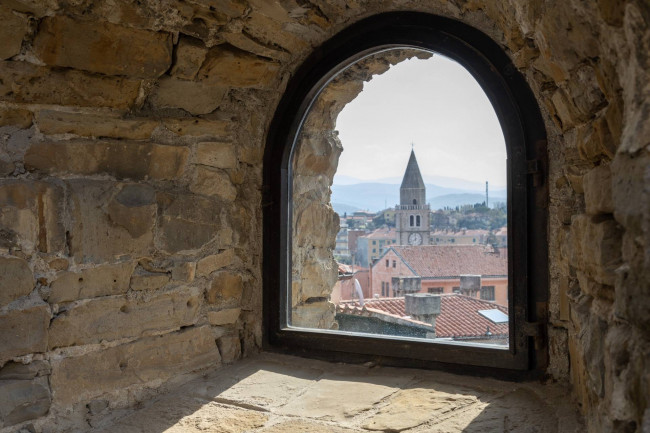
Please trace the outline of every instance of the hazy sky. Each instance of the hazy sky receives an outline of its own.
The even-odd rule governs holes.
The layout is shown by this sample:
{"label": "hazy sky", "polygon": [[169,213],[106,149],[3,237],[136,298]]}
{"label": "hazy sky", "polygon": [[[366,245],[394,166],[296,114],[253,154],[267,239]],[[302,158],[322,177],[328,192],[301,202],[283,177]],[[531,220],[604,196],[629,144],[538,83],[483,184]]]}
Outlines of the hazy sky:
{"label": "hazy sky", "polygon": [[506,185],[506,153],[502,131],[490,102],[478,83],[461,65],[439,54],[427,60],[411,59],[398,64],[364,84],[364,91],[345,107],[339,116],[336,125],[344,150],[340,158],[337,174],[368,180],[392,177],[402,178],[413,142],[422,176],[440,176],[461,178],[483,183],[487,180],[496,187]]}

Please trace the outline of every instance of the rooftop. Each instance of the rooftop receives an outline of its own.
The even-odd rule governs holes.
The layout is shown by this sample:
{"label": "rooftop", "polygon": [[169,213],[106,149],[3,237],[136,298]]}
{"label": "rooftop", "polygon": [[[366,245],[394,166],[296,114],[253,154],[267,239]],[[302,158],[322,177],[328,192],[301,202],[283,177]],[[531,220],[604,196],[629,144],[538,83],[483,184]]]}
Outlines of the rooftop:
{"label": "rooftop", "polygon": [[386,252],[394,251],[416,275],[425,278],[457,277],[461,275],[470,274],[486,276],[507,276],[508,270],[507,253],[496,253],[493,247],[477,245],[423,245],[419,246],[391,246]]}
{"label": "rooftop", "polygon": [[[441,313],[436,319],[435,329],[437,338],[454,338],[459,339],[484,337],[488,328],[493,336],[507,336],[509,332],[509,323],[495,323],[477,312],[477,311],[494,309],[507,314],[509,309],[490,302],[458,294],[441,294]],[[389,298],[368,299],[362,308],[358,301],[343,301],[337,305],[337,312],[344,312],[348,314],[364,315],[364,311],[376,314],[384,314],[404,320],[412,321],[416,326],[427,325],[406,315],[404,297]]]}

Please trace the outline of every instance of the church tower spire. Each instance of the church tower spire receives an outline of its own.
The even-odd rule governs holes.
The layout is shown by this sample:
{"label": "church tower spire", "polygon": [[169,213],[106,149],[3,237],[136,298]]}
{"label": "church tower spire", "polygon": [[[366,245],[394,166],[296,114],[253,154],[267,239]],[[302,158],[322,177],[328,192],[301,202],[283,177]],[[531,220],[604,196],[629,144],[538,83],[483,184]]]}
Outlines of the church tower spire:
{"label": "church tower spire", "polygon": [[414,150],[412,149],[400,188],[400,204],[396,206],[396,219],[397,239],[398,245],[426,245],[430,243],[430,212],[429,207],[426,203],[426,188],[415,155]]}
{"label": "church tower spire", "polygon": [[412,150],[410,156],[400,189],[400,205],[424,205],[426,202],[426,189],[415,155],[414,150]]}

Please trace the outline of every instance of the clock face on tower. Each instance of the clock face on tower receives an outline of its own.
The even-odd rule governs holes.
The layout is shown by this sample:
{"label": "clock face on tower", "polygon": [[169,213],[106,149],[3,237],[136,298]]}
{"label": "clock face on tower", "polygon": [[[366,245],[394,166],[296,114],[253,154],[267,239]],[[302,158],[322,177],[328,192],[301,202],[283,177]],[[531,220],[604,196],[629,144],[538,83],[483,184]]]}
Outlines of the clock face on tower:
{"label": "clock face on tower", "polygon": [[408,238],[408,243],[411,245],[420,245],[422,242],[422,238],[421,234],[417,233],[411,233]]}

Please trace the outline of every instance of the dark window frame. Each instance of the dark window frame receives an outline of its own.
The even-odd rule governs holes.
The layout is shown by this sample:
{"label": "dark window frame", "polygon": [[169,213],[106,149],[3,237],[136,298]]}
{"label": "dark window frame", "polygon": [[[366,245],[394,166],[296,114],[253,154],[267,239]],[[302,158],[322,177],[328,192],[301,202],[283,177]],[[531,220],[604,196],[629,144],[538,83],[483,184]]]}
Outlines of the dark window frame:
{"label": "dark window frame", "polygon": [[[263,258],[263,347],[268,350],[346,361],[362,361],[373,360],[382,364],[443,369],[449,371],[517,379],[542,376],[548,361],[546,326],[548,290],[547,206],[548,202],[546,135],[538,104],[526,81],[497,43],[478,30],[455,20],[417,12],[391,12],[367,18],[346,28],[317,48],[292,75],[268,131],[263,170]],[[492,103],[504,133],[508,156],[508,225],[510,340],[509,349],[495,349],[472,345],[444,344],[376,336],[347,335],[329,331],[287,328],[288,290],[291,249],[291,156],[296,137],[309,106],[323,85],[344,67],[381,48],[409,46],[431,50],[456,60],[466,68],[479,83]]]}

